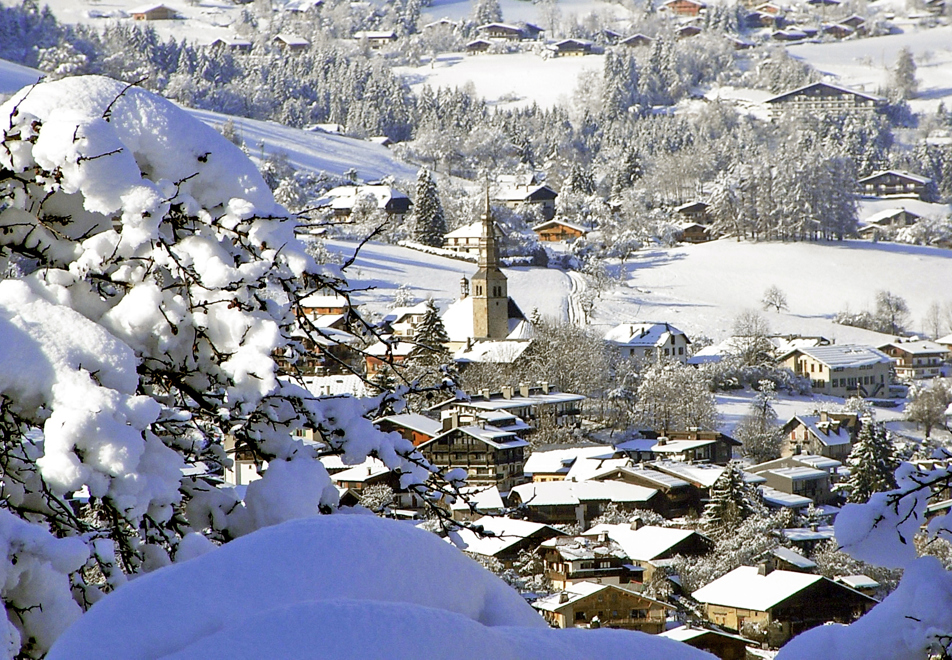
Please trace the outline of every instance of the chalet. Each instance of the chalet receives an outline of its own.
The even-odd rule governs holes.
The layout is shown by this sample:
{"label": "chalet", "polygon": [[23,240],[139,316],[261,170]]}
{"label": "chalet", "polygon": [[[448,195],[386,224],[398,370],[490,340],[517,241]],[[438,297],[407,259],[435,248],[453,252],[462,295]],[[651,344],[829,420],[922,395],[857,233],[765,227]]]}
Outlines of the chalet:
{"label": "chalet", "polygon": [[755,11],[772,15],[776,16],[783,14],[783,9],[778,5],[774,3],[770,2],[766,2],[755,7]]}
{"label": "chalet", "polygon": [[[805,467],[825,472],[828,476],[828,480],[831,485],[835,483],[838,476],[838,469],[843,465],[841,461],[818,454],[800,453],[792,453],[783,457],[751,466],[747,470],[754,474],[763,474],[768,471],[787,468],[800,468]],[[853,416],[839,415],[847,419],[843,424],[844,428],[851,432],[849,428],[849,423]],[[810,442],[806,439],[800,446],[802,451],[805,446],[810,446]],[[797,446],[794,441],[793,448]],[[800,434],[801,439],[804,434]]]}
{"label": "chalet", "polygon": [[469,411],[481,412],[490,411],[503,411],[516,416],[529,424],[535,424],[542,421],[560,426],[568,426],[576,424],[581,411],[581,405],[586,399],[585,395],[561,392],[549,388],[547,383],[543,382],[536,386],[521,384],[518,389],[510,386],[503,387],[498,393],[485,390],[471,396],[469,402],[451,398],[432,407],[431,411],[456,410],[462,413]]}
{"label": "chalet", "polygon": [[553,218],[555,213],[555,200],[558,196],[557,192],[545,184],[525,186],[521,185],[505,186],[500,187],[496,192],[493,199],[511,209],[524,212],[535,209],[544,219],[549,220]]}
{"label": "chalet", "polygon": [[805,466],[794,467],[776,468],[757,473],[765,477],[767,481],[767,486],[783,493],[798,496],[819,504],[829,503],[833,498],[829,472]]}
{"label": "chalet", "polygon": [[857,181],[860,193],[867,196],[882,197],[900,196],[921,198],[928,185],[932,183],[931,179],[907,172],[896,170],[888,170],[874,173]]}
{"label": "chalet", "polygon": [[430,440],[419,445],[418,449],[433,465],[446,470],[458,468],[466,470],[468,484],[480,486],[495,486],[505,494],[524,480],[523,473],[525,461],[524,450],[528,443],[514,433],[489,426],[453,426],[454,417],[449,416],[450,423],[444,423],[445,430]]}
{"label": "chalet", "polygon": [[752,48],[756,45],[749,41],[730,35],[725,35],[725,37],[731,44],[734,50],[744,50]]}
{"label": "chalet", "polygon": [[465,48],[466,52],[470,54],[485,53],[492,46],[492,42],[484,39],[477,39],[466,43]]}
{"label": "chalet", "polygon": [[357,41],[365,41],[373,49],[379,49],[397,40],[397,36],[395,32],[391,30],[385,31],[358,31],[353,34],[353,39]]}
{"label": "chalet", "polygon": [[209,48],[215,50],[225,50],[235,52],[250,52],[254,44],[249,40],[237,37],[221,37],[215,39],[209,44]]}
{"label": "chalet", "polygon": [[916,224],[922,217],[903,208],[894,208],[881,211],[865,219],[865,225],[857,231],[861,237],[873,240],[878,240],[891,237],[896,230]]}
{"label": "chalet", "polygon": [[423,32],[427,32],[433,30],[454,30],[461,26],[456,22],[444,17],[436,21],[427,24],[422,27]]}
{"label": "chalet", "polygon": [[510,41],[521,41],[524,37],[524,31],[519,27],[514,25],[499,23],[490,23],[476,27],[477,32],[482,39]]}
{"label": "chalet", "polygon": [[403,413],[380,418],[373,423],[383,432],[396,432],[417,447],[439,435],[445,430],[443,423],[417,413]]}
{"label": "chalet", "polygon": [[275,361],[286,372],[304,376],[323,376],[350,373],[360,365],[359,347],[363,342],[348,330],[347,320],[344,315],[321,315],[298,319],[291,336],[302,345],[304,352],[293,365],[288,357],[294,353],[275,354]]}
{"label": "chalet", "polygon": [[563,56],[580,56],[592,53],[592,42],[585,40],[570,38],[546,45],[546,49],[556,57]]}
{"label": "chalet", "polygon": [[[820,112],[875,112],[886,104],[887,99],[826,82],[816,82],[773,97],[765,101],[773,119],[789,111],[808,114]],[[801,32],[802,38],[806,37],[805,33]]]}
{"label": "chalet", "polygon": [[700,34],[704,31],[701,27],[694,25],[685,25],[677,28],[675,31],[676,38],[680,39],[689,38]]}
{"label": "chalet", "polygon": [[709,226],[693,222],[685,222],[679,224],[677,238],[682,242],[694,244],[707,242],[713,239]]}
{"label": "chalet", "polygon": [[744,660],[748,657],[747,652],[748,646],[757,647],[756,642],[745,638],[720,631],[703,628],[688,624],[662,632],[659,636],[675,640],[707,652],[722,660]]}
{"label": "chalet", "polygon": [[694,17],[699,16],[702,12],[706,11],[707,5],[696,0],[669,0],[660,7],[663,10],[679,16]]}
{"label": "chalet", "polygon": [[814,502],[810,498],[803,496],[784,492],[765,485],[760,485],[757,490],[764,505],[773,510],[779,510],[788,509],[796,514],[800,514]]}
{"label": "chalet", "polygon": [[942,375],[942,365],[947,352],[943,346],[935,342],[922,340],[916,341],[897,341],[879,345],[878,349],[888,355],[894,362],[894,368],[898,378],[904,380],[911,380],[938,377]]}
{"label": "chalet", "polygon": [[851,16],[839,21],[839,25],[844,25],[852,28],[857,34],[865,34],[866,30],[866,19],[856,14],[852,14]]}
{"label": "chalet", "polygon": [[[480,240],[482,229],[482,221],[477,221],[457,228],[444,235],[442,248],[459,253],[478,255],[480,246]],[[499,223],[494,222],[493,226],[496,240],[503,243],[508,238],[508,234]]]}
{"label": "chalet", "polygon": [[526,483],[513,487],[509,497],[510,506],[523,509],[529,520],[549,524],[578,524],[584,528],[605,511],[610,503],[624,510],[649,509],[653,507],[657,491],[628,483],[611,481],[590,481],[576,482],[559,481]]}
{"label": "chalet", "polygon": [[813,392],[842,397],[859,395],[865,397],[888,396],[892,363],[888,355],[870,346],[842,344],[798,348],[779,357],[778,361],[798,375],[810,378]]}
{"label": "chalet", "polygon": [[554,219],[538,224],[532,227],[533,232],[535,232],[539,240],[543,242],[571,242],[586,235],[588,231],[585,227],[559,219]]}
{"label": "chalet", "polygon": [[149,5],[145,5],[129,10],[129,14],[132,19],[136,21],[144,21],[169,20],[178,18],[178,13],[173,9],[163,4],[153,4]]}
{"label": "chalet", "polygon": [[[787,42],[797,42],[805,39],[809,36],[806,31],[795,27],[789,27],[791,28],[779,29],[771,33],[771,38],[776,41]],[[789,107],[785,107],[780,110],[776,110],[778,114],[789,109]],[[772,113],[777,108],[774,106],[769,106]],[[770,98],[766,102],[770,103]]]}
{"label": "chalet", "polygon": [[705,555],[713,548],[713,542],[705,536],[695,531],[675,528],[668,528],[650,525],[640,526],[636,523],[632,525],[618,524],[601,524],[593,527],[585,532],[585,536],[595,536],[606,535],[610,539],[618,543],[633,565],[641,567],[645,570],[644,579],[649,582],[657,568],[676,556],[693,557]]}
{"label": "chalet", "polygon": [[350,303],[347,298],[334,294],[326,294],[316,293],[307,296],[301,299],[299,304],[302,312],[306,315],[311,316],[334,315],[344,315],[349,313],[351,309]]}
{"label": "chalet", "polygon": [[872,597],[878,592],[881,586],[879,582],[865,575],[859,575],[839,576],[834,578],[835,581],[855,590]]}
{"label": "chalet", "polygon": [[761,28],[768,28],[775,29],[780,27],[784,21],[783,17],[775,14],[758,11],[754,11],[746,15],[744,22],[748,28],[754,29]]}
{"label": "chalet", "polygon": [[797,572],[812,573],[817,569],[817,564],[793,549],[787,548],[782,546],[778,546],[770,551],[770,559],[775,569]]}
{"label": "chalet", "polygon": [[615,45],[623,38],[622,34],[614,30],[606,28],[601,31],[601,38],[602,42],[611,45]]}
{"label": "chalet", "polygon": [[712,220],[710,212],[710,204],[700,201],[692,201],[684,204],[675,208],[674,213],[684,217],[686,220],[704,225],[710,224]]}
{"label": "chalet", "polygon": [[692,515],[699,515],[703,508],[699,490],[683,479],[641,466],[606,467],[591,478],[597,480],[606,479],[620,481],[658,490],[661,496],[654,501],[655,510],[666,518],[674,518]]}
{"label": "chalet", "polygon": [[575,536],[556,537],[542,543],[538,551],[542,556],[545,575],[551,582],[553,589],[561,590],[584,581],[600,584],[624,585],[642,582],[643,570],[630,564],[627,556],[618,544],[604,536],[600,537]]}
{"label": "chalet", "polygon": [[[784,440],[781,452],[783,456],[796,456],[800,454],[818,455],[840,461],[846,460],[850,452],[860,424],[855,414],[841,413],[830,413],[823,410],[811,415],[796,415],[783,426]],[[824,469],[817,465],[817,469]]]}
{"label": "chalet", "polygon": [[580,582],[558,593],[537,600],[532,604],[552,626],[559,628],[582,627],[602,627],[627,629],[653,634],[663,632],[669,610],[675,609],[671,605],[646,597],[634,589],[620,585]]}
{"label": "chalet", "polygon": [[306,14],[318,10],[323,4],[323,0],[290,0],[283,6],[283,11],[295,14]]}
{"label": "chalet", "polygon": [[941,346],[945,349],[947,358],[952,358],[952,334],[949,334],[942,337],[936,339],[935,343]]}
{"label": "chalet", "polygon": [[382,372],[391,364],[398,365],[404,362],[417,347],[415,343],[399,341],[379,341],[364,350],[365,371],[368,378],[373,378]]}
{"label": "chalet", "polygon": [[621,324],[611,329],[602,338],[619,353],[619,357],[653,363],[668,360],[686,363],[690,353],[689,346],[691,342],[685,333],[668,323],[650,322],[638,322]]}
{"label": "chalet", "polygon": [[472,522],[485,515],[496,516],[502,516],[505,507],[497,486],[466,486],[459,489],[460,496],[450,505],[451,515],[454,520]]}
{"label": "chalet", "polygon": [[398,474],[389,468],[381,461],[375,458],[369,458],[362,463],[335,473],[331,476],[331,480],[340,487],[359,493],[366,488],[377,485],[386,485],[397,491],[400,487],[400,478]]}
{"label": "chalet", "polygon": [[519,25],[523,32],[523,39],[534,40],[539,39],[545,31],[542,27],[528,22],[521,22]]}
{"label": "chalet", "polygon": [[282,51],[291,53],[298,52],[302,52],[306,50],[310,47],[310,43],[306,38],[283,34],[277,34],[271,42]]}
{"label": "chalet", "polygon": [[381,322],[384,331],[392,333],[396,337],[414,339],[421,324],[429,308],[425,301],[412,306],[403,306],[392,309],[385,315]]}
{"label": "chalet", "polygon": [[478,534],[470,528],[460,528],[457,533],[466,546],[465,551],[481,556],[494,558],[508,567],[516,560],[522,551],[533,552],[546,540],[565,535],[564,533],[550,526],[523,520],[492,516],[485,516],[473,522],[473,527],[482,528],[482,534]]}
{"label": "chalet", "polygon": [[648,46],[652,44],[653,40],[649,37],[643,34],[638,33],[622,39],[617,44],[631,48]]}
{"label": "chalet", "polygon": [[855,35],[855,30],[849,26],[841,24],[823,24],[821,28],[822,33],[838,39],[843,39]]}
{"label": "chalet", "polygon": [[349,216],[360,201],[365,199],[392,218],[401,219],[409,212],[412,203],[406,195],[386,185],[351,185],[334,188],[327,192],[324,197],[316,202],[316,206],[331,209],[336,216]]}
{"label": "chalet", "polygon": [[740,442],[722,433],[715,431],[689,430],[687,431],[667,431],[665,436],[659,437],[651,450],[658,457],[671,460],[692,463],[710,463],[718,465],[727,465],[732,458],[734,448],[741,446]]}
{"label": "chalet", "polygon": [[742,566],[692,593],[693,598],[703,605],[707,619],[716,625],[738,633],[745,623],[767,625],[776,623],[776,630],[771,630],[768,642],[771,646],[778,646],[803,631],[830,622],[848,623],[868,612],[878,601],[857,591],[822,576],[803,573]]}
{"label": "chalet", "polygon": [[313,396],[342,396],[349,395],[355,397],[369,397],[370,393],[364,380],[356,374],[341,374],[328,376],[312,376],[303,378],[305,387]]}
{"label": "chalet", "polygon": [[533,482],[561,481],[569,478],[570,473],[577,464],[590,460],[594,461],[592,473],[599,473],[612,464],[615,459],[616,451],[611,447],[600,445],[593,446],[582,446],[548,450],[534,451],[526,461],[524,472]]}
{"label": "chalet", "polygon": [[[674,461],[656,461],[650,465],[650,468],[686,481],[699,490],[699,495],[702,500],[708,498],[711,488],[724,472],[725,467],[706,463],[702,464],[690,464]],[[745,483],[756,486],[766,483],[766,479],[759,475],[744,471],[743,476]]]}

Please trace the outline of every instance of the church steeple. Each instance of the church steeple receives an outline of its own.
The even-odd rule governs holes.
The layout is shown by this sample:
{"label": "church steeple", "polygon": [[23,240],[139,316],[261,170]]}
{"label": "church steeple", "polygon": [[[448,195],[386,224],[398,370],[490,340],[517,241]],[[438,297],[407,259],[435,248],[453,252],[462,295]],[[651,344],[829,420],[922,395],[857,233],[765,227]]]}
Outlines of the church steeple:
{"label": "church steeple", "polygon": [[489,196],[489,191],[487,186],[485,210],[481,218],[482,228],[479,244],[479,252],[478,269],[472,278],[473,314],[474,337],[480,339],[504,339],[509,335],[507,278],[499,268],[499,255]]}

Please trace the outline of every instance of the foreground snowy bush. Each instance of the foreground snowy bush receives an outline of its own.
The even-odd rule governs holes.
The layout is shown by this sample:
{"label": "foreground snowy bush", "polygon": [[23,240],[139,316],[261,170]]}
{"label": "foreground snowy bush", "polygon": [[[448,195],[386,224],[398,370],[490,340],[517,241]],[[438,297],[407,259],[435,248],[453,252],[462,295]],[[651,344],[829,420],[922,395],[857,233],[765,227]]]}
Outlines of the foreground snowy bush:
{"label": "foreground snowy bush", "polygon": [[[0,282],[0,604],[0,656],[40,657],[60,632],[85,609],[132,574],[147,572],[274,523],[336,509],[338,495],[314,450],[291,438],[296,428],[313,427],[327,451],[355,464],[371,453],[404,474],[404,483],[425,482],[431,473],[410,455],[412,446],[398,437],[378,433],[368,419],[380,400],[317,399],[278,376],[272,356],[276,350],[295,352],[289,333],[298,299],[324,286],[344,287],[337,271],[313,262],[293,236],[294,222],[276,202],[257,171],[235,146],[164,99],[103,77],[77,77],[23,89],[0,108],[0,269],[12,276]],[[243,499],[210,476],[228,461],[222,445],[228,435],[243,452],[271,466]]]}
{"label": "foreground snowy bush", "polygon": [[404,523],[364,515],[314,516],[257,531],[200,557],[144,575],[106,597],[63,634],[48,656],[49,660],[90,658],[136,660],[152,658],[249,660],[263,657],[357,659],[521,659],[637,657],[641,660],[688,660],[713,657],[671,640],[629,631],[597,630],[553,630],[505,583],[434,535]]}

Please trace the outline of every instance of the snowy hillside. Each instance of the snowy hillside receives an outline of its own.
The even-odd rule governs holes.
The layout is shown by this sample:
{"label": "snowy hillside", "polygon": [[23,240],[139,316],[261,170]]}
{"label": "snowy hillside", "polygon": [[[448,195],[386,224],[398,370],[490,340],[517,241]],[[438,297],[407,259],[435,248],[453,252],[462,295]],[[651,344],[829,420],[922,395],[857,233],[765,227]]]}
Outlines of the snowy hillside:
{"label": "snowy hillside", "polygon": [[26,86],[35,83],[43,74],[39,71],[15,63],[0,59],[0,99],[5,98],[13,93]]}
{"label": "snowy hillside", "polygon": [[774,284],[787,294],[790,312],[763,314],[775,332],[823,335],[838,342],[875,342],[886,339],[881,334],[834,324],[831,317],[848,306],[853,312],[872,306],[877,290],[888,290],[906,299],[911,310],[911,328],[916,329],[931,302],[952,299],[952,251],[907,245],[853,241],[838,243],[758,243],[721,240],[710,243],[640,252],[627,264],[628,285],[604,297],[597,307],[594,322],[604,327],[635,319],[669,321],[691,334],[703,334],[719,341],[730,334],[734,317],[745,309],[758,308],[765,289]]}

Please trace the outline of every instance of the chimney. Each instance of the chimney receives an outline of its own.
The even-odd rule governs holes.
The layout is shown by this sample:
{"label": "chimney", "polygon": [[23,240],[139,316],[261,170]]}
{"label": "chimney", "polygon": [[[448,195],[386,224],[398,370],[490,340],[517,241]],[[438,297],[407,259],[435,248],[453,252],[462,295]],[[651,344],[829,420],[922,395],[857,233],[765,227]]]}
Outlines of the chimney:
{"label": "chimney", "polygon": [[459,411],[451,411],[453,412],[443,413],[441,420],[442,424],[442,431],[445,432],[459,427]]}
{"label": "chimney", "polygon": [[540,381],[538,382],[543,394],[548,394],[550,390],[548,381]]}
{"label": "chimney", "polygon": [[602,532],[597,535],[597,539],[598,543],[603,544],[607,544],[608,542],[608,535],[606,532]]}
{"label": "chimney", "polygon": [[758,564],[758,574],[762,576],[769,575],[773,570],[773,562],[769,560],[766,560]]}
{"label": "chimney", "polygon": [[567,592],[563,591],[559,593],[559,602],[560,604],[568,602],[569,598],[569,596]]}
{"label": "chimney", "polygon": [[530,394],[530,389],[528,384],[520,382],[519,385],[519,392],[521,397],[528,397]]}
{"label": "chimney", "polygon": [[630,524],[630,530],[636,531],[641,528],[644,524],[642,518],[634,519]]}
{"label": "chimney", "polygon": [[486,400],[490,400],[491,398],[489,389],[480,389],[478,393],[478,394]]}
{"label": "chimney", "polygon": [[820,411],[819,415],[820,419],[820,422],[827,422],[829,419],[828,412],[824,410]]}
{"label": "chimney", "polygon": [[661,446],[667,445],[668,439],[666,436],[661,436],[657,438],[657,444]]}
{"label": "chimney", "polygon": [[501,389],[501,393],[504,399],[512,399],[513,395],[513,386],[503,386]]}

